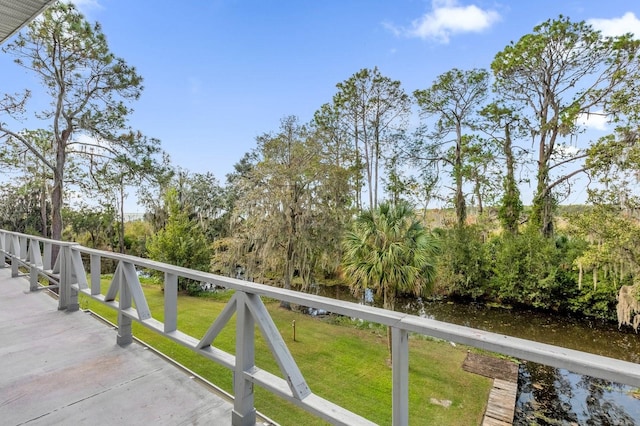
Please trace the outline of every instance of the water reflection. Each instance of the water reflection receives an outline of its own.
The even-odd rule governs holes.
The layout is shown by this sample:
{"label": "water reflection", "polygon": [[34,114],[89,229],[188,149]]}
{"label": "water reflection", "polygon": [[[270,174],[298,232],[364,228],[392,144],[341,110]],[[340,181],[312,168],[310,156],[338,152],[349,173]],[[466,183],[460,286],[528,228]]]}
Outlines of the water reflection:
{"label": "water reflection", "polygon": [[[602,321],[553,316],[535,311],[521,311],[495,307],[488,307],[478,304],[461,304],[445,301],[431,301],[418,298],[401,298],[396,301],[397,310],[432,319],[573,349],[632,362],[640,364],[640,337],[630,330],[618,331],[617,325]],[[640,425],[640,401],[629,395],[635,390],[630,387],[572,373],[566,370],[530,363],[523,363],[520,370],[519,392],[514,425]],[[373,297],[373,293],[361,300],[355,299],[346,287],[330,287],[327,292],[322,288],[318,289],[319,294],[340,299],[380,306],[380,302]]]}
{"label": "water reflection", "polygon": [[604,380],[576,374],[563,369],[558,369],[534,363],[521,364],[519,380],[519,391],[514,422],[514,426],[547,425],[609,425],[613,426],[636,425],[636,419],[640,419],[640,403],[629,395],[629,387]]}

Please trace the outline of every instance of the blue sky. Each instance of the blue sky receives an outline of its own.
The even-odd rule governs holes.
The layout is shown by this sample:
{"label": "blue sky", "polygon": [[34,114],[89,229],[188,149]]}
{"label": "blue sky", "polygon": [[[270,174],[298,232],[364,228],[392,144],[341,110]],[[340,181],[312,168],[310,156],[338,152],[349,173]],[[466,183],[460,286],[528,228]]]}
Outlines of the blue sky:
{"label": "blue sky", "polygon": [[[75,2],[89,20],[101,23],[112,51],[135,67],[144,78],[145,89],[140,100],[136,102],[130,124],[147,135],[159,139],[175,165],[194,172],[212,172],[222,182],[238,160],[255,146],[255,136],[277,130],[282,117],[295,114],[305,123],[322,104],[330,101],[336,90],[334,86],[361,69],[377,66],[383,75],[400,81],[407,92],[427,88],[438,75],[453,68],[489,67],[494,55],[509,43],[530,32],[535,24],[562,14],[575,21],[597,19],[592,23],[605,31],[629,31],[640,35],[640,8],[635,1],[621,0],[598,1],[442,0],[328,0],[319,1],[195,0],[181,2],[161,0],[84,0]],[[0,93],[13,92],[29,87],[37,94],[39,89],[32,78],[14,64],[8,55],[0,54]]]}

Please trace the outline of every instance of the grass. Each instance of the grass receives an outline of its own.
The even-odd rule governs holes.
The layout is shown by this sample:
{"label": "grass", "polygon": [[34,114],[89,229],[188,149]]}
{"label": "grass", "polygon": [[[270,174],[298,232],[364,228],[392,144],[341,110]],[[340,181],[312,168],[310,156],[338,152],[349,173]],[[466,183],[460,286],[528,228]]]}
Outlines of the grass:
{"label": "grass", "polygon": [[[386,330],[374,324],[354,324],[347,319],[320,319],[280,308],[278,301],[265,301],[266,306],[309,386],[314,393],[382,425],[391,424],[391,370],[387,363]],[[418,337],[410,338],[410,396],[410,424],[466,425],[480,424],[491,386],[491,379],[463,371],[461,367],[468,349],[460,345],[453,347],[446,342]],[[134,322],[133,332],[135,336],[227,391],[232,393],[232,372]],[[191,297],[181,294],[178,299],[178,329],[197,338],[202,336],[223,308],[230,294],[211,297]],[[256,386],[255,391],[255,405],[258,410],[282,425],[325,425],[323,421]],[[259,331],[256,329],[256,365],[279,376],[279,369]],[[158,285],[142,284],[154,319],[163,320],[163,293]],[[235,315],[213,343],[218,348],[234,354],[235,342]],[[116,311],[81,295],[81,306],[116,322]],[[452,401],[448,408],[430,402],[432,398]],[[292,323],[295,319],[297,341],[293,341]],[[106,292],[109,280],[104,279],[102,294]]]}

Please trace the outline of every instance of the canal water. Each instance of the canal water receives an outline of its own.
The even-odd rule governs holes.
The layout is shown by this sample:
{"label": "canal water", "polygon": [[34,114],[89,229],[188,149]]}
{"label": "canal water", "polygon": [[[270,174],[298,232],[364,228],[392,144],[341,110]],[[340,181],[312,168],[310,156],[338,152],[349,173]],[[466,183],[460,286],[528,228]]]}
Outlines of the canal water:
{"label": "canal water", "polygon": [[[397,300],[397,310],[437,320],[583,351],[636,363],[640,363],[640,336],[631,330],[618,331],[617,324],[603,321],[552,315],[533,311],[523,311],[473,304],[462,304],[445,301],[425,301],[419,298]],[[520,365],[519,388],[514,426],[543,425],[591,425],[640,426],[640,400],[636,398],[638,389],[586,376],[575,374],[565,370],[532,363],[524,363]],[[343,300],[348,300],[377,305],[370,293],[363,301],[355,300],[346,287],[318,287],[319,294]]]}

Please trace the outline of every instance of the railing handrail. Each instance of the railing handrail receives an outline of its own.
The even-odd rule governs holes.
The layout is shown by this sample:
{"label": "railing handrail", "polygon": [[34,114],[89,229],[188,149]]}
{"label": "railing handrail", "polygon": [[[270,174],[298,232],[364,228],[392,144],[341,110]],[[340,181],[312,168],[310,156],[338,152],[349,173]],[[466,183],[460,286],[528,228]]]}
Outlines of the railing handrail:
{"label": "railing handrail", "polygon": [[49,238],[36,235],[29,234],[25,234],[17,232],[4,230],[0,230],[0,234],[12,235],[20,237],[25,237],[30,240],[34,240],[40,242],[47,242],[62,247],[75,246],[80,244],[76,242],[72,242],[53,240]]}
{"label": "railing handrail", "polygon": [[[113,308],[118,311],[119,343],[125,344],[131,341],[131,321],[135,320],[149,328],[235,371],[234,425],[249,424],[254,420],[253,393],[242,387],[250,383],[257,383],[272,392],[336,424],[368,424],[367,420],[312,394],[259,297],[266,297],[380,324],[391,327],[394,355],[392,361],[393,391],[393,425],[408,425],[408,334],[415,333],[459,343],[619,383],[640,387],[640,365],[634,363],[421,317],[413,315],[245,281],[132,256],[84,247],[76,243],[60,242],[40,237],[0,230],[0,255],[11,258],[13,271],[15,261],[31,269],[33,290],[33,276],[43,272],[43,268],[30,260],[40,257],[40,253],[17,253],[13,243],[7,243],[6,236],[39,243],[29,245],[31,252],[41,245],[59,245],[63,261],[57,260],[59,276],[61,297],[60,309],[77,309],[77,293],[81,292]],[[201,340],[181,333],[177,328],[177,280],[179,276],[236,290],[236,294],[219,315]],[[152,319],[139,281],[135,272],[136,266],[165,273],[165,323]],[[260,328],[288,382],[259,369],[254,363],[253,332],[255,324]],[[233,314],[237,314],[236,357],[211,346],[217,334],[226,324]],[[103,257],[119,262],[107,295],[100,294],[100,261]],[[90,283],[84,269],[81,254],[90,255]],[[119,301],[114,300],[117,293],[121,295]],[[237,395],[246,395],[239,401]]]}
{"label": "railing handrail", "polygon": [[360,318],[366,320],[370,317],[375,322],[383,325],[394,326],[408,314],[360,304],[330,298],[271,286],[186,268],[130,255],[89,248],[77,244],[74,248],[82,253],[96,255],[113,260],[124,260],[137,266],[173,274],[196,281],[214,284],[231,289],[288,302],[299,305],[322,309],[332,313]]}

